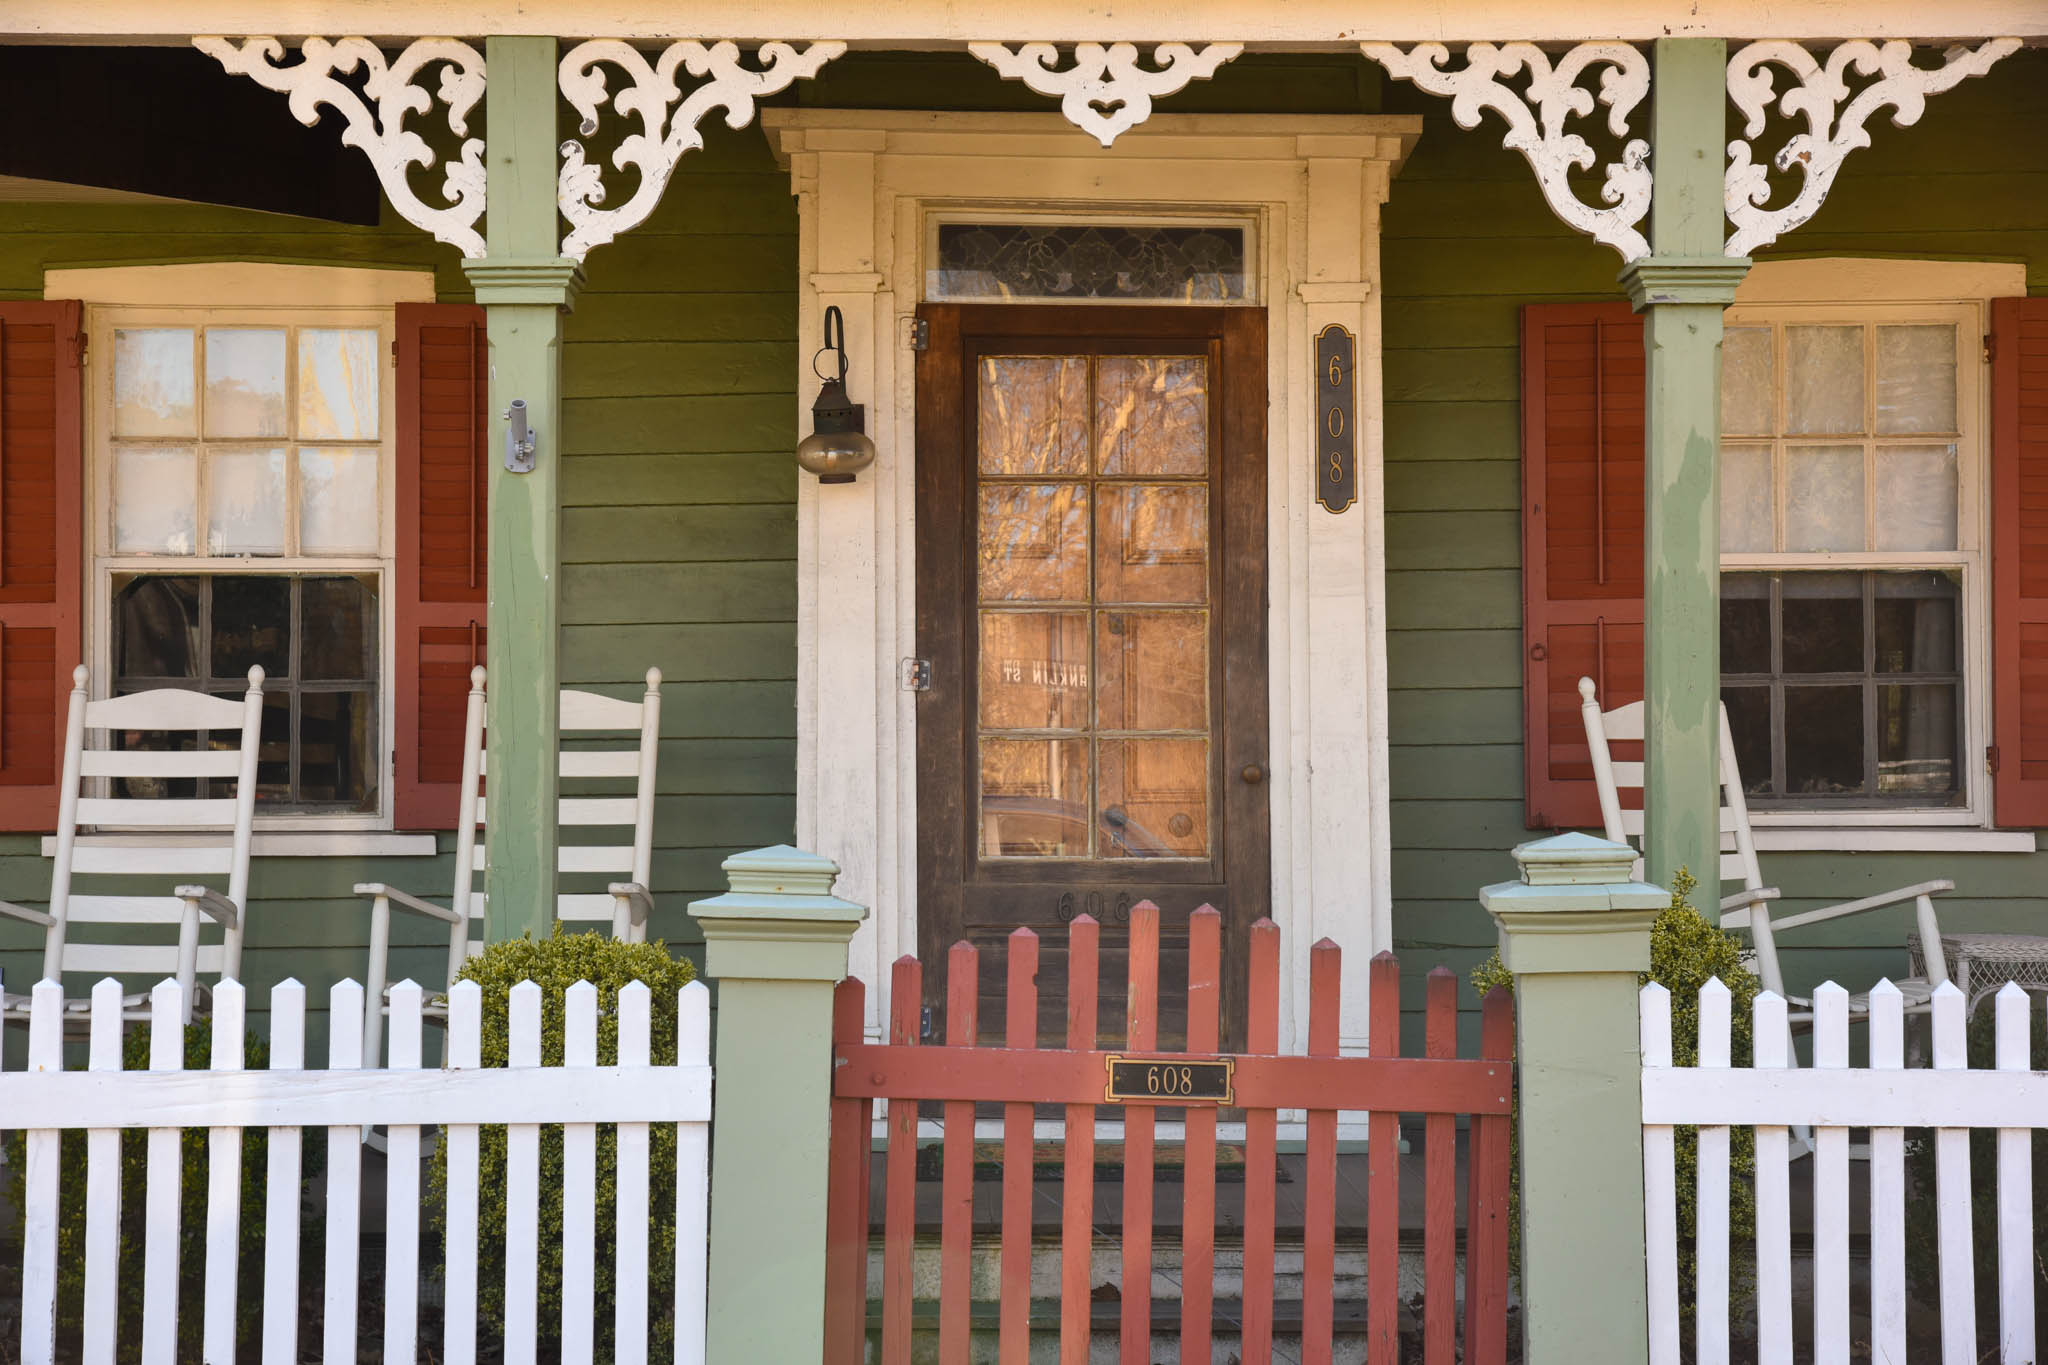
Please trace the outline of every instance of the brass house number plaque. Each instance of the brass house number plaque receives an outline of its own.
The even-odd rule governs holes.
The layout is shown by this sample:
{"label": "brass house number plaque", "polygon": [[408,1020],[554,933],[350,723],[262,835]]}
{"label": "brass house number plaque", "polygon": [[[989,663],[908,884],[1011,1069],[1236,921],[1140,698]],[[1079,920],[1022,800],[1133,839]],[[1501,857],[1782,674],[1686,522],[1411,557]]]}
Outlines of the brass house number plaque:
{"label": "brass house number plaque", "polygon": [[1130,1057],[1111,1055],[1105,1059],[1107,1074],[1105,1101],[1168,1104],[1200,1104],[1231,1105],[1233,1059],[1194,1059],[1183,1057]]}
{"label": "brass house number plaque", "polygon": [[1355,423],[1355,337],[1341,325],[1331,324],[1317,334],[1315,346],[1317,501],[1330,513],[1341,513],[1353,506],[1357,498]]}

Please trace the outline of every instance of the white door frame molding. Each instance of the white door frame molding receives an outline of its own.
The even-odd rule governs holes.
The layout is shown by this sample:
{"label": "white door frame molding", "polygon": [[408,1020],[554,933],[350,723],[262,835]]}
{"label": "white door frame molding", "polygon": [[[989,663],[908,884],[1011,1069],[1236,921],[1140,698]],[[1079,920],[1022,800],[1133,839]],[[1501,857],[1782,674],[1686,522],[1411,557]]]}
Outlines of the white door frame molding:
{"label": "white door frame molding", "polygon": [[[903,688],[902,662],[915,653],[914,381],[909,329],[923,292],[928,220],[937,213],[1067,215],[1100,221],[1172,218],[1253,222],[1255,301],[1268,310],[1272,910],[1290,954],[1282,1002],[1282,1037],[1304,1040],[1309,946],[1323,936],[1340,943],[1356,964],[1392,943],[1387,764],[1378,218],[1392,176],[1422,130],[1418,117],[1157,115],[1102,149],[1056,113],[993,114],[774,109],[760,115],[778,159],[790,171],[800,210],[800,343],[816,336],[825,306],[844,314],[852,396],[867,403],[879,459],[852,484],[823,488],[806,476],[798,487],[798,842],[840,863],[839,894],[875,909],[852,943],[852,971],[869,983],[867,1030],[878,1037],[887,1009],[888,963],[916,947],[915,694]],[[1358,336],[1359,501],[1334,515],[1315,505],[1309,376],[1313,335],[1334,322]],[[1346,1051],[1363,1050],[1367,1031],[1366,972],[1349,975],[1339,1034]],[[799,365],[799,422],[806,424],[819,381]]]}

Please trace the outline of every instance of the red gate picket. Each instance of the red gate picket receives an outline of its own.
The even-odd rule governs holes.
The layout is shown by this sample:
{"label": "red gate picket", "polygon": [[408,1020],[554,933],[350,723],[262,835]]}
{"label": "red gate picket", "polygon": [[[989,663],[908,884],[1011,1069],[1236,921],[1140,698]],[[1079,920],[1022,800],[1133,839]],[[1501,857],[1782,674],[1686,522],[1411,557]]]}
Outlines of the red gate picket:
{"label": "red gate picket", "polygon": [[1158,1106],[1185,1110],[1180,1359],[1211,1359],[1218,1106],[1245,1113],[1242,1360],[1272,1359],[1277,1110],[1308,1111],[1301,1328],[1304,1362],[1328,1365],[1333,1351],[1338,1110],[1369,1113],[1366,1284],[1367,1360],[1398,1360],[1399,1116],[1421,1114],[1425,1189],[1423,1343],[1428,1365],[1449,1365],[1457,1355],[1456,1121],[1469,1114],[1464,1360],[1499,1365],[1506,1353],[1512,1003],[1503,989],[1484,1001],[1480,1059],[1456,1057],[1456,977],[1440,967],[1427,979],[1425,1058],[1399,1057],[1400,973],[1393,955],[1381,952],[1370,964],[1371,1057],[1338,1056],[1341,950],[1326,939],[1311,948],[1308,1055],[1283,1057],[1278,1051],[1279,927],[1262,918],[1250,932],[1247,1052],[1219,1055],[1221,915],[1206,906],[1190,917],[1187,1052],[1157,1052],[1159,911],[1148,901],[1130,911],[1129,1045],[1120,1052],[1099,1051],[1096,1025],[1098,924],[1084,914],[1069,925],[1067,1048],[1037,1047],[1037,935],[1020,928],[1007,942],[1006,1047],[976,1047],[978,952],[962,941],[949,954],[946,1045],[920,1044],[921,968],[911,956],[895,962],[888,1044],[863,1041],[864,984],[842,981],[835,999],[835,1079],[831,1137],[826,1319],[827,1365],[859,1365],[866,1346],[873,1102],[887,1099],[879,1361],[895,1365],[911,1361],[918,1101],[943,1102],[937,1359],[955,1365],[969,1360],[975,1104],[1003,1105],[997,1342],[1002,1365],[1023,1365],[1029,1357],[1034,1105],[1065,1105],[1059,1336],[1062,1365],[1089,1359],[1096,1106],[1122,1104],[1125,1124],[1120,1307],[1121,1360],[1150,1361],[1154,1148]]}

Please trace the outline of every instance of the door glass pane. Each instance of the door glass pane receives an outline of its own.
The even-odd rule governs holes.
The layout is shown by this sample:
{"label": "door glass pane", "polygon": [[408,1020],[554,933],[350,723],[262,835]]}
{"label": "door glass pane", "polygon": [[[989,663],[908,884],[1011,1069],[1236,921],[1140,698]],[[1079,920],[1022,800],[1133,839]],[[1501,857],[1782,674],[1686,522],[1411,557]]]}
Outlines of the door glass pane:
{"label": "door glass pane", "polygon": [[1722,428],[1725,436],[1774,434],[1774,384],[1771,328],[1765,327],[1729,327],[1724,334],[1722,378]]}
{"label": "door glass pane", "polygon": [[1721,548],[1723,552],[1767,552],[1774,549],[1770,447],[1761,445],[1729,445],[1722,448],[1721,475]]}
{"label": "door glass pane", "polygon": [[978,392],[979,414],[978,464],[981,473],[994,475],[1085,474],[1088,442],[1088,358],[1079,356],[987,356],[980,360]]}
{"label": "door glass pane", "polygon": [[1207,613],[1098,611],[1097,656],[1100,673],[1097,722],[1104,730],[1206,730],[1208,726],[1208,680]]}
{"label": "door glass pane", "polygon": [[984,738],[981,742],[980,849],[985,856],[1024,857],[1088,857],[1093,807],[1088,792],[1088,741],[1082,740]]}
{"label": "door glass pane", "polygon": [[1207,741],[1184,739],[1104,739],[1099,744],[1101,822],[1103,827],[1100,857],[1201,857],[1209,851]]}
{"label": "door glass pane", "polygon": [[1085,613],[1079,612],[1048,612],[982,611],[980,623],[979,713],[981,726],[994,729],[1084,729],[1086,722],[1090,675]]}
{"label": "door glass pane", "polygon": [[1876,329],[1876,431],[1881,434],[1946,433],[1956,431],[1956,334],[1953,325],[1916,325],[1912,326],[1881,326]]}
{"label": "door glass pane", "polygon": [[1800,573],[1784,575],[1782,582],[1783,644],[1783,670],[1787,673],[1861,672],[1863,665],[1863,576],[1851,573]]}
{"label": "door glass pane", "polygon": [[1878,673],[1949,673],[1957,668],[1957,624],[1958,586],[1954,580],[1940,573],[1876,574],[1874,583],[1875,611],[1875,668]]}
{"label": "door glass pane", "polygon": [[1957,789],[1957,737],[1956,688],[1954,684],[1879,685],[1878,689],[1878,791],[1887,795],[1914,794],[1939,797]]}
{"label": "door glass pane", "polygon": [[193,332],[186,328],[117,329],[114,336],[114,411],[112,429],[116,437],[195,436]]}
{"label": "door glass pane", "polygon": [[1863,791],[1863,691],[1860,685],[1785,687],[1785,759],[1788,790],[1791,794],[1813,796],[1852,795]]}
{"label": "door glass pane", "polygon": [[304,328],[298,335],[298,436],[302,439],[376,439],[379,427],[379,354],[377,330]]}
{"label": "door glass pane", "polygon": [[239,678],[252,666],[261,666],[270,678],[290,677],[290,579],[272,576],[220,576],[213,579],[211,674],[216,678]]}
{"label": "door glass pane", "polygon": [[1084,601],[1088,598],[1087,542],[1089,490],[1083,483],[1052,484],[984,484],[980,491],[979,554],[979,584],[982,600],[1029,600]]}
{"label": "door glass pane", "polygon": [[1787,359],[1787,431],[1793,434],[1857,434],[1864,430],[1864,373],[1863,328],[1856,326],[1787,326],[1786,331]]}
{"label": "door glass pane", "polygon": [[1785,550],[1797,552],[1864,549],[1864,454],[1861,446],[1792,447],[1786,452]]}
{"label": "door glass pane", "polygon": [[285,332],[281,329],[208,329],[205,335],[205,434],[210,437],[272,437],[286,434]]}
{"label": "door glass pane", "polygon": [[297,452],[299,471],[299,526],[301,553],[375,553],[379,545],[378,451],[374,449],[300,447]]}
{"label": "door glass pane", "polygon": [[1199,484],[1107,484],[1099,486],[1096,586],[1098,599],[1107,602],[1199,603],[1208,599],[1208,488]]}
{"label": "door glass pane", "polygon": [[1953,443],[1939,445],[1879,447],[1875,453],[1874,536],[1876,550],[1955,550],[1958,543],[1958,471],[1957,448]]}
{"label": "door glass pane", "polygon": [[1199,476],[1206,472],[1208,449],[1207,359],[1200,356],[1168,357],[1104,356],[1098,362],[1095,436],[1098,472],[1107,475]]}
{"label": "door glass pane", "polygon": [[198,454],[190,447],[120,446],[115,457],[113,501],[113,534],[115,551],[125,553],[190,555],[196,551]]}
{"label": "door glass pane", "polygon": [[281,448],[264,450],[214,450],[209,454],[208,553],[216,555],[280,555],[285,553],[285,451]]}

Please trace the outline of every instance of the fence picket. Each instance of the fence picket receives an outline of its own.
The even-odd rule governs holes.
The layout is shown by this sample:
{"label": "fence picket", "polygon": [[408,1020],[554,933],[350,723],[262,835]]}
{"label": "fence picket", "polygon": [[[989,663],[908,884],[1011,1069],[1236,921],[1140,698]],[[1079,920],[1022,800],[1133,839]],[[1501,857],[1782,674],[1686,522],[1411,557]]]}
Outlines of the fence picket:
{"label": "fence picket", "polygon": [[[700,1120],[677,1123],[677,1206],[674,1339],[676,1365],[701,1365],[705,1358],[705,1342],[708,1260],[708,1201],[710,1113]],[[692,1068],[710,1065],[710,993],[702,981],[693,981],[680,989],[678,999],[678,1063]]]}
{"label": "fence picket", "polygon": [[[1456,1351],[1456,1115],[1444,1112],[1428,1114],[1425,1121],[1425,1358],[1429,1365],[1452,1365]],[[1425,1053],[1430,1058],[1451,1059],[1457,1056],[1457,976],[1441,965],[1428,974],[1426,990]]]}
{"label": "fence picket", "polygon": [[[883,1289],[882,1361],[889,1365],[909,1365],[912,1346],[913,1246],[915,1238],[915,1199],[917,1103],[915,1097],[899,1096],[888,1101]],[[916,1046],[921,1038],[922,966],[913,955],[904,955],[893,966],[890,1043],[896,1046]]]}
{"label": "fence picket", "polygon": [[[1677,1365],[1680,1360],[1679,1305],[1674,1126],[1645,1123],[1642,1130],[1650,1365]],[[1668,1068],[1672,1065],[1671,1006],[1668,990],[1652,982],[1639,993],[1639,1019],[1641,1063],[1646,1070]]]}
{"label": "fence picket", "polygon": [[[1509,1272],[1511,1118],[1506,1112],[1475,1115],[1473,1123],[1484,1140],[1481,1156],[1467,1156],[1480,1173],[1475,1211],[1468,1211],[1468,1243],[1476,1236],[1482,1254],[1475,1292],[1469,1265],[1467,1293],[1478,1298],[1476,1330],[1468,1333],[1468,1343],[1477,1338],[1477,1347],[1468,1346],[1468,1358],[1482,1365],[1505,1365]],[[1489,992],[1482,1006],[1482,1058],[1501,1062],[1499,1085],[1504,1095],[1511,1094],[1515,1031],[1512,993],[1499,985]]]}
{"label": "fence picket", "polygon": [[[563,1360],[586,1360],[594,1357],[595,1275],[596,1125],[587,1123],[571,1123],[563,1125],[561,1347]],[[564,1066],[592,1070],[597,1066],[597,989],[587,981],[577,981],[565,991]]]}
{"label": "fence picket", "polygon": [[[173,1365],[177,1348],[179,1251],[181,1243],[181,1186],[180,1131],[175,1128],[151,1128],[146,1136],[144,1310],[141,1356],[144,1365]],[[185,1007],[183,992],[176,981],[161,981],[151,992],[150,1071],[171,1072],[183,1070]]]}
{"label": "fence picket", "polygon": [[[1024,1102],[1004,1106],[1000,1248],[999,1357],[1002,1365],[1028,1365],[1033,1177],[1033,1139],[1032,1106]],[[1038,1002],[1035,981],[1038,964],[1038,938],[1030,929],[1019,927],[1007,940],[1006,1047],[1013,1049],[1035,1050]]]}
{"label": "fence picket", "polygon": [[[2031,1129],[2011,1126],[1997,1131],[2000,1358],[2009,1365],[2031,1364],[2035,1359],[2034,1267],[2036,1252],[2032,1222]],[[2029,1070],[2029,996],[2016,982],[2008,981],[1995,997],[1995,1068],[2004,1072]]]}
{"label": "fence picket", "polygon": [[[827,1226],[825,1365],[861,1365],[866,1353],[866,1315],[868,1232],[866,1200],[871,1171],[872,1100],[835,1098],[831,1105]],[[864,1042],[865,984],[851,975],[836,984],[833,999],[833,1036],[835,1049]]]}
{"label": "fence picket", "polygon": [[[1937,1241],[1939,1270],[1942,1350],[1945,1365],[1969,1365],[1977,1359],[1976,1344],[1970,1189],[1971,1169],[1968,1128],[1937,1128],[1935,1132]],[[1945,982],[1935,991],[1932,1003],[1933,1060],[1936,1071],[1967,1069],[1964,998],[1953,982]]]}
{"label": "fence picket", "polygon": [[[1755,1130],[1755,1176],[1758,1350],[1761,1361],[1788,1361],[1792,1359],[1792,1316],[1790,1267],[1789,1148],[1788,1125],[1758,1125]],[[1753,1052],[1755,1069],[1784,1068],[1790,1063],[1786,1001],[1774,992],[1763,991],[1755,999],[1753,1013]]]}
{"label": "fence picket", "polygon": [[[1730,1129],[1726,1126],[1707,1125],[1697,1128],[1695,1226],[1695,1359],[1698,1365],[1729,1365],[1730,1170]],[[1698,1066],[1709,1071],[1725,1071],[1731,1066],[1732,998],[1727,985],[1712,977],[1700,991],[1698,1021]]]}
{"label": "fence picket", "polygon": [[[1399,1114],[1375,1109],[1368,1118],[1367,1283],[1367,1358],[1381,1362],[1399,1358],[1398,1317],[1400,1308],[1398,1278],[1399,1204]],[[1400,979],[1398,962],[1389,951],[1374,955],[1369,968],[1369,1046],[1372,1056],[1397,1058],[1400,1054]]]}
{"label": "fence picket", "polygon": [[[617,1365],[641,1365],[646,1360],[649,1322],[647,1290],[651,1128],[646,1123],[619,1123],[615,1129],[614,1296],[614,1359]],[[616,1060],[621,1068],[645,1069],[651,1056],[651,992],[643,982],[634,981],[620,988],[616,996]]]}
{"label": "fence picket", "polygon": [[[442,1127],[442,1143],[446,1161],[446,1188],[444,1286],[444,1352],[448,1365],[473,1365],[476,1357],[478,1265],[478,1174],[480,1131],[476,1124],[451,1123]],[[448,1034],[445,1045],[446,1066],[452,1070],[476,1070],[481,1068],[481,987],[474,981],[457,982],[449,992]]]}
{"label": "fence picket", "polygon": [[[1217,1113],[1212,1107],[1191,1107],[1185,1112],[1183,1170],[1181,1359],[1204,1363],[1212,1357]],[[1187,1050],[1194,1054],[1215,1053],[1220,1046],[1221,914],[1206,903],[1190,916]]]}
{"label": "fence picket", "polygon": [[[1305,1365],[1330,1365],[1334,1325],[1336,1154],[1336,1111],[1310,1108],[1306,1116],[1304,1238],[1302,1304],[1302,1358]],[[1341,990],[1341,949],[1327,937],[1311,945],[1310,972],[1308,1056],[1335,1056],[1338,1051],[1338,1025]]]}
{"label": "fence picket", "polygon": [[[358,1276],[362,1126],[350,1124],[328,1127],[328,1173],[324,1284],[324,1359],[331,1361],[350,1361],[357,1357]],[[357,1070],[363,1066],[363,1037],[355,1028],[341,1027],[330,1029],[328,1066],[331,1071]],[[363,986],[345,979],[330,990],[330,1020],[362,1019],[365,1006]]]}
{"label": "fence picket", "polygon": [[[1156,1112],[1152,1107],[1125,1105],[1124,1110],[1124,1143],[1120,1325],[1122,1365],[1150,1365],[1154,1148]],[[1151,901],[1141,901],[1131,909],[1129,929],[1129,977],[1127,1045],[1131,1053],[1144,1054],[1157,1050],[1159,910]]]}
{"label": "fence picket", "polygon": [[[267,1133],[262,1365],[295,1365],[298,1358],[299,1264],[302,1134],[297,1127],[271,1127]],[[272,987],[269,1069],[274,1072],[295,1072],[304,1068],[305,989],[296,979],[288,978]]]}
{"label": "fence picket", "polygon": [[[1871,1307],[1872,1359],[1880,1365],[1903,1365],[1906,1360],[1906,1288],[1904,1247],[1905,1201],[1904,1128],[1896,1125],[1870,1128]],[[1880,981],[1870,995],[1869,1066],[1874,1070],[1901,1070],[1904,1066],[1903,996],[1888,979]]]}
{"label": "fence picket", "polygon": [[[1277,1164],[1277,1113],[1270,1108],[1246,1108],[1246,1156],[1241,1359],[1248,1361],[1271,1360]],[[1256,1055],[1278,1055],[1279,1026],[1280,931],[1273,921],[1262,916],[1250,929],[1246,1052]]]}
{"label": "fence picket", "polygon": [[[25,1196],[21,1342],[24,1365],[47,1365],[54,1360],[61,1134],[56,1130],[31,1128],[26,1132],[23,1190]],[[61,983],[46,978],[35,985],[31,993],[28,1069],[33,1072],[62,1071],[64,997]]]}
{"label": "fence picket", "polygon": [[[240,1247],[240,1220],[243,1130],[238,1126],[215,1126],[208,1131],[208,1190],[201,1348],[207,1361],[229,1362],[235,1358]],[[239,981],[223,979],[213,987],[210,1068],[217,1073],[243,1070],[246,993]]]}
{"label": "fence picket", "polygon": [[[1813,1335],[1816,1365],[1847,1365],[1849,1358],[1849,1131],[1841,1126],[1820,1126],[1813,1129],[1813,1206],[1814,1270]],[[1836,983],[1826,982],[1814,992],[1814,1070],[1845,1070],[1849,1066],[1848,993]]]}
{"label": "fence picket", "polygon": [[[972,1102],[950,1102],[944,1106],[941,1206],[939,1337],[941,1359],[965,1361],[970,1350],[972,1197],[974,1121]],[[975,1047],[978,1040],[978,951],[964,940],[954,945],[948,955],[946,1042],[951,1047]]]}
{"label": "fence picket", "polygon": [[[1068,1105],[1065,1109],[1066,1144],[1062,1190],[1061,1303],[1060,1365],[1085,1365],[1089,1359],[1091,1263],[1094,1198],[1094,1105]],[[1075,916],[1068,929],[1067,1047],[1071,1050],[1094,1049],[1097,1041],[1099,970],[1099,924],[1085,913]]]}
{"label": "fence picket", "polygon": [[[117,1343],[119,1254],[121,1215],[121,1135],[118,1129],[95,1129],[86,1133],[87,1161],[85,1280],[82,1343],[82,1365],[113,1365]],[[92,992],[88,1069],[97,1072],[122,1071],[122,990],[119,982],[109,977],[96,983]],[[24,1346],[23,1361],[35,1359]],[[25,1290],[24,1303],[32,1302]]]}
{"label": "fence picket", "polygon": [[[540,1127],[536,1124],[507,1125],[504,1356],[505,1365],[534,1365],[537,1351],[537,1287],[540,1250],[538,1231]],[[511,1068],[538,1068],[541,1063],[542,992],[536,983],[525,979],[510,989],[508,1007],[508,1058]]]}
{"label": "fence picket", "polygon": [[[390,1125],[387,1130],[383,1355],[388,1362],[417,1359],[419,1222],[421,1134],[417,1125]],[[389,991],[388,1070],[419,1070],[423,1059],[422,1007],[424,994],[417,983],[405,979]]]}

